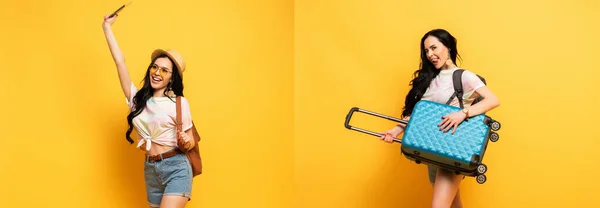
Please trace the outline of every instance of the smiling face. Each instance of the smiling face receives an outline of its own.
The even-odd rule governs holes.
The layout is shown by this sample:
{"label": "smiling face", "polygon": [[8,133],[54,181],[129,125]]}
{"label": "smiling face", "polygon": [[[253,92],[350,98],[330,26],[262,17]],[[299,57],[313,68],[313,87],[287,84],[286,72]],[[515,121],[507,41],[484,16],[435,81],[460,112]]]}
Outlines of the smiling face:
{"label": "smiling face", "polygon": [[173,70],[173,64],[168,57],[162,57],[161,58],[157,58],[153,64],[150,68],[149,75],[151,87],[156,90],[161,90],[166,88],[170,81],[172,76]]}
{"label": "smiling face", "polygon": [[445,64],[446,66],[448,60],[452,61],[450,55],[449,50],[443,43],[439,41],[439,39],[434,36],[428,36],[425,40],[423,44],[424,50],[424,52],[428,60],[434,65],[436,69],[441,69]]}

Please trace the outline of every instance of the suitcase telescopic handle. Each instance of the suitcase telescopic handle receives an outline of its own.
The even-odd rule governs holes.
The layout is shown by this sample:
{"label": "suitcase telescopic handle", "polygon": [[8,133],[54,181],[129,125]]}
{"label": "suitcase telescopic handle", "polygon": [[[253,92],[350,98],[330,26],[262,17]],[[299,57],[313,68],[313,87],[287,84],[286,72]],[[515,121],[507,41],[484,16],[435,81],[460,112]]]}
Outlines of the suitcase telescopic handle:
{"label": "suitcase telescopic handle", "polygon": [[[354,113],[357,112],[363,113],[374,116],[382,118],[401,123],[406,124],[407,124],[407,121],[389,116],[370,111],[358,108],[359,107],[352,107],[346,117],[345,124],[344,124],[347,129],[353,130],[367,134],[378,137],[380,137],[384,134],[374,132],[356,127],[350,125],[350,121]],[[401,139],[395,138],[394,139],[395,142],[402,143]]]}

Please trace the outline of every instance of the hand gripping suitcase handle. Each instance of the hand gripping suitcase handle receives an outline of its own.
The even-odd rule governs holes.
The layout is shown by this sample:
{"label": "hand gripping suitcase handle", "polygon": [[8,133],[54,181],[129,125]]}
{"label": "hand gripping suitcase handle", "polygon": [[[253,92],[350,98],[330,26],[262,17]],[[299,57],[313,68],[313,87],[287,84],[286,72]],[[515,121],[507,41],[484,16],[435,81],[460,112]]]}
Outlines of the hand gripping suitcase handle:
{"label": "hand gripping suitcase handle", "polygon": [[[407,121],[400,119],[384,115],[370,111],[362,109],[356,107],[352,107],[346,117],[345,123],[345,127],[348,129],[353,130],[367,134],[374,136],[379,137],[383,136],[383,134],[374,132],[367,130],[355,127],[350,125],[350,121],[354,113],[358,111],[359,112],[378,117],[387,119],[393,121],[405,124],[407,124]],[[400,143],[402,143],[401,139],[396,138],[395,137],[393,141]]]}

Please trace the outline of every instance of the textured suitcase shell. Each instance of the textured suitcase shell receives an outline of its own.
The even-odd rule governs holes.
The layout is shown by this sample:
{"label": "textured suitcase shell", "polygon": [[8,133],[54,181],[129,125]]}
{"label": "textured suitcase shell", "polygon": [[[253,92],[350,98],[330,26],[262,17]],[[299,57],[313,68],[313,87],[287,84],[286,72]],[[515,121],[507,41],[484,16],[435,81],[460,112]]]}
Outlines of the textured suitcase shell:
{"label": "textured suitcase shell", "polygon": [[460,111],[460,108],[425,100],[420,100],[415,106],[402,138],[401,151],[408,159],[444,168],[449,168],[468,175],[475,172],[475,168],[481,163],[488,141],[488,136],[490,133],[490,127],[484,123],[486,116],[482,114],[472,117],[464,121],[459,125],[454,134],[451,133],[452,129],[445,133],[439,130],[438,124],[442,121],[442,117],[451,113]]}

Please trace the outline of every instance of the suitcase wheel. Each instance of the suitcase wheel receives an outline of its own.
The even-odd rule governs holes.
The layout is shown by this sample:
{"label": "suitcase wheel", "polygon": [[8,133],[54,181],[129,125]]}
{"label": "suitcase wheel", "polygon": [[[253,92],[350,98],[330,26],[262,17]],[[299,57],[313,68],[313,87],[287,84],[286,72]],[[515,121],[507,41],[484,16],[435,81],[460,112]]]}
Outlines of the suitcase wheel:
{"label": "suitcase wheel", "polygon": [[497,131],[500,130],[501,126],[501,124],[497,121],[493,120],[490,126],[493,131]]}
{"label": "suitcase wheel", "polygon": [[479,175],[483,175],[487,170],[487,166],[485,164],[482,164],[478,165],[476,170]]}
{"label": "suitcase wheel", "polygon": [[499,134],[495,132],[491,132],[489,138],[492,142],[497,142],[499,139]]}
{"label": "suitcase wheel", "polygon": [[485,175],[479,175],[476,177],[476,181],[480,184],[482,184],[486,182],[486,180],[487,180]]}

